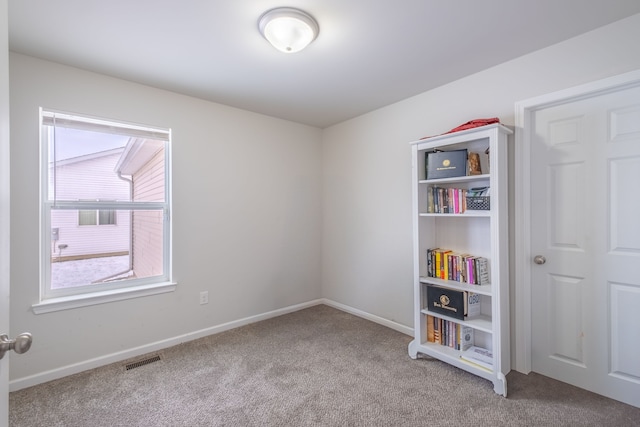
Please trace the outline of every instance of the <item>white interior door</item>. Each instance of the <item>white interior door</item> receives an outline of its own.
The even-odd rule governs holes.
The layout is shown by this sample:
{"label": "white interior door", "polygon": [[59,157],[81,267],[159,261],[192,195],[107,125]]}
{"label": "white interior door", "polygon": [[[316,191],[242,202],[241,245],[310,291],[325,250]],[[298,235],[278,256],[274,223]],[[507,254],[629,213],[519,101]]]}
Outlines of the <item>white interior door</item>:
{"label": "white interior door", "polygon": [[640,178],[640,85],[635,85],[550,105],[532,112],[529,129],[530,153],[530,222],[531,358],[531,370],[621,401],[640,407],[640,275],[637,270],[640,265],[640,197],[637,189]]}
{"label": "white interior door", "polygon": [[[9,190],[9,84],[8,59],[8,5],[7,0],[0,0],[0,334],[9,333],[9,231],[10,227],[9,220]],[[8,426],[8,357],[5,356],[0,362],[0,427]]]}

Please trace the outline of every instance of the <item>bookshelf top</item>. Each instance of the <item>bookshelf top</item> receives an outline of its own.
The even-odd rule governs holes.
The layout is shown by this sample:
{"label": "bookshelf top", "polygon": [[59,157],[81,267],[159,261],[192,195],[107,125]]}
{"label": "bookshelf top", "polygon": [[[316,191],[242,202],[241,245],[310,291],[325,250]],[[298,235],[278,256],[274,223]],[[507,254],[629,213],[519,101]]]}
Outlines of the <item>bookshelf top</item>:
{"label": "bookshelf top", "polygon": [[452,143],[463,142],[469,140],[470,135],[475,135],[471,138],[483,139],[488,137],[492,132],[496,130],[510,136],[513,132],[512,130],[501,124],[492,124],[470,129],[423,138],[409,143],[412,145],[421,144],[425,144],[437,146],[441,141],[446,140]]}
{"label": "bookshelf top", "polygon": [[418,180],[419,184],[428,184],[447,183],[451,183],[466,182],[475,181],[486,180],[490,179],[490,174],[483,174],[481,175],[467,175],[455,177],[443,178],[424,180]]}

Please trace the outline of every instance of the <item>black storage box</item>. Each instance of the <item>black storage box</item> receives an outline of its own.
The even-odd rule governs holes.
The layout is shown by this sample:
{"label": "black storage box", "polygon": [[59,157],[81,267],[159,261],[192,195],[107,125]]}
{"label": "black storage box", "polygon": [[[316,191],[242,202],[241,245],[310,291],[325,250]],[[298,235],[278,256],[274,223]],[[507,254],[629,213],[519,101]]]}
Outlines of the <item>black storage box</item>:
{"label": "black storage box", "polygon": [[465,316],[465,304],[466,292],[449,289],[431,285],[427,287],[427,309],[432,312],[442,314],[457,319],[464,320]]}
{"label": "black storage box", "polygon": [[430,152],[426,153],[426,179],[433,179],[457,177],[467,175],[467,162],[468,156],[467,149],[462,149],[460,150],[446,151]]}

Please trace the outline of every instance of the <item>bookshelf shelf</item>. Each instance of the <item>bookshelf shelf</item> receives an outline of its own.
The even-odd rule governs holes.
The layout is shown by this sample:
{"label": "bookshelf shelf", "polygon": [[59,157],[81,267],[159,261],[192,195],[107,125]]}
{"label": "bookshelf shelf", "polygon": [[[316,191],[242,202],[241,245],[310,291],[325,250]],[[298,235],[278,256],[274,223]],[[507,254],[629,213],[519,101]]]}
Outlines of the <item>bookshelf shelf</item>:
{"label": "bookshelf shelf", "polygon": [[492,296],[492,288],[491,284],[483,285],[470,285],[465,283],[454,281],[440,279],[432,277],[427,277],[421,276],[419,279],[420,283],[427,284],[431,284],[439,286],[442,286],[463,291],[471,292],[483,295]]}
{"label": "bookshelf shelf", "polygon": [[475,365],[460,358],[460,351],[452,349],[447,347],[443,347],[437,344],[428,343],[422,346],[423,351],[420,352],[423,353],[465,370],[472,370],[477,375],[486,379],[491,380],[496,376],[493,371],[477,365]]}
{"label": "bookshelf shelf", "polygon": [[[409,356],[415,359],[420,352],[491,381],[495,392],[507,397],[506,375],[510,370],[509,316],[508,225],[508,195],[507,152],[508,136],[513,132],[502,125],[496,124],[412,142],[413,176],[414,275],[414,340],[408,345]],[[462,150],[480,154],[481,175],[427,179],[426,167],[428,152]],[[467,210],[462,213],[433,213],[433,199],[443,192],[456,196],[455,190],[468,191],[477,187],[490,187],[490,210]],[[427,288],[432,292],[432,286],[443,288],[442,294],[452,292],[471,301],[470,297],[479,299],[480,314],[463,320],[438,313],[433,310],[445,311],[433,304],[435,298],[427,305]],[[493,354],[492,371],[460,358],[463,348],[471,345],[488,350]],[[465,283],[468,276],[479,277],[480,264],[463,258],[469,255],[487,260],[490,284],[487,279],[481,285]],[[433,274],[435,259],[430,255],[437,247],[442,254],[440,258],[441,274]],[[461,280],[445,280],[434,276],[454,278],[456,271]],[[461,268],[468,269],[463,276]]]}
{"label": "bookshelf shelf", "polygon": [[490,174],[484,174],[480,175],[472,175],[457,177],[445,178],[424,180],[418,180],[419,184],[424,184],[428,185],[430,184],[453,183],[461,183],[477,181],[488,181],[490,178]]}
{"label": "bookshelf shelf", "polygon": [[420,212],[418,216],[425,217],[449,217],[453,218],[476,217],[490,217],[491,215],[489,210],[468,210],[463,213],[458,214],[438,213],[434,213]]}
{"label": "bookshelf shelf", "polygon": [[429,310],[424,309],[420,311],[424,315],[429,315],[441,318],[442,319],[453,322],[458,324],[470,326],[475,329],[481,331],[491,334],[493,332],[491,316],[487,315],[480,315],[479,317],[467,320],[462,320],[429,311]]}

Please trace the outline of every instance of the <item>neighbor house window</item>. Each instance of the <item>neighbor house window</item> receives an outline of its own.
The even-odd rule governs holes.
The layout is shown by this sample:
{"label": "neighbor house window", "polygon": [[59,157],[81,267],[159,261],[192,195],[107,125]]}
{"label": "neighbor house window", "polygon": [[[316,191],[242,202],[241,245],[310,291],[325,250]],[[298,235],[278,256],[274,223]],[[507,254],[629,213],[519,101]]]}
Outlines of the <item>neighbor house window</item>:
{"label": "neighbor house window", "polygon": [[116,225],[116,210],[80,210],[78,213],[78,225],[82,226],[87,225]]}
{"label": "neighbor house window", "polygon": [[67,297],[107,295],[111,292],[122,295],[124,290],[150,289],[150,285],[170,282],[170,141],[169,130],[42,110],[41,115],[42,177],[42,230],[41,234],[42,246],[41,303]]}

